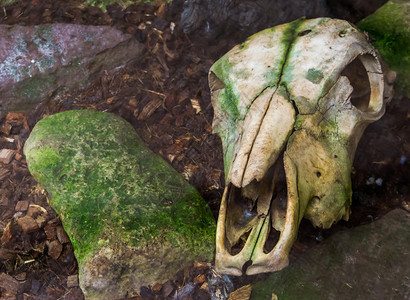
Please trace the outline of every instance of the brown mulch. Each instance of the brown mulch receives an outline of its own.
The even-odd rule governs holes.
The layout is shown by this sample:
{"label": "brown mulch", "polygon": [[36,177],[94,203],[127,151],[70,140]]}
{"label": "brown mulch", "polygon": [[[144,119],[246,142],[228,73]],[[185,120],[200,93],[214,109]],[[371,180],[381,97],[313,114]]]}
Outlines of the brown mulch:
{"label": "brown mulch", "polygon": [[[51,96],[27,114],[10,113],[0,124],[0,149],[9,149],[7,157],[0,162],[0,297],[7,299],[82,299],[83,295],[77,281],[78,270],[72,247],[63,230],[59,218],[49,205],[47,194],[34,180],[29,173],[22,149],[25,141],[36,122],[47,115],[71,109],[90,109],[113,112],[129,121],[148,146],[166,160],[194,186],[198,189],[211,208],[216,219],[224,185],[224,179],[221,144],[219,138],[212,134],[211,124],[213,115],[207,79],[208,70],[215,60],[245,38],[247,33],[240,33],[211,40],[201,37],[184,35],[178,27],[179,16],[176,11],[162,5],[137,4],[124,9],[119,6],[110,6],[106,14],[96,7],[85,7],[81,1],[31,0],[0,10],[0,23],[9,24],[31,25],[56,22],[113,26],[136,37],[147,49],[144,57],[115,71],[105,72],[86,89],[57,97]],[[408,123],[410,112],[410,99],[394,99],[382,120],[369,126],[358,147],[352,180],[354,189],[352,214],[350,222],[341,222],[329,230],[323,231],[314,228],[307,222],[302,222],[299,237],[291,253],[292,260],[317,243],[339,230],[371,222],[395,207],[409,208],[409,163],[410,141]],[[172,299],[177,292],[190,299],[209,299],[208,282],[212,277],[211,262],[197,263],[181,271],[165,283],[143,288],[134,299]],[[234,290],[267,276],[259,276],[233,278]],[[383,179],[381,186],[371,182],[370,177]],[[171,29],[173,22],[176,30]]]}

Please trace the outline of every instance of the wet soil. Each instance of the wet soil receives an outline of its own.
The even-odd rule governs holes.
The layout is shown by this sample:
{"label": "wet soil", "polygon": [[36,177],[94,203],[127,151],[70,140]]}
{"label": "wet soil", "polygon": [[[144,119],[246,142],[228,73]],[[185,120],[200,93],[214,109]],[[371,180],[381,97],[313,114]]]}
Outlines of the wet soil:
{"label": "wet soil", "polygon": [[[111,6],[105,14],[98,8],[84,6],[81,1],[32,0],[6,7],[0,11],[0,23],[5,24],[31,25],[56,22],[113,26],[132,35],[146,46],[147,50],[142,58],[113,71],[105,71],[85,89],[57,96],[52,95],[31,111],[25,114],[10,113],[4,120],[0,120],[0,149],[12,149],[8,158],[0,161],[0,297],[7,299],[81,299],[83,295],[76,281],[78,271],[71,244],[62,231],[59,218],[49,205],[47,193],[37,184],[28,171],[22,148],[33,126],[43,117],[62,111],[76,109],[91,109],[115,113],[130,122],[149,148],[164,158],[194,186],[198,189],[211,208],[216,219],[224,185],[224,178],[221,143],[218,137],[212,134],[212,123],[213,113],[207,79],[207,73],[212,63],[239,42],[243,41],[250,33],[238,32],[212,39],[194,35],[184,35],[179,26],[179,7],[170,9],[167,5],[138,4],[129,7]],[[329,230],[317,230],[308,222],[302,221],[298,238],[291,253],[292,261],[313,246],[336,232],[371,222],[394,208],[399,207],[409,210],[409,177],[410,132],[409,127],[410,99],[394,99],[387,108],[386,115],[379,121],[368,127],[357,149],[352,180],[354,193],[351,220],[339,222]],[[129,295],[137,299],[171,299],[179,293],[181,299],[211,299],[207,286],[216,278],[211,269],[212,262],[197,263],[181,271],[165,283],[143,288],[138,295]],[[267,275],[233,277],[233,290],[262,279]],[[23,222],[14,221],[22,216],[30,216]],[[39,205],[44,211],[33,205]]]}

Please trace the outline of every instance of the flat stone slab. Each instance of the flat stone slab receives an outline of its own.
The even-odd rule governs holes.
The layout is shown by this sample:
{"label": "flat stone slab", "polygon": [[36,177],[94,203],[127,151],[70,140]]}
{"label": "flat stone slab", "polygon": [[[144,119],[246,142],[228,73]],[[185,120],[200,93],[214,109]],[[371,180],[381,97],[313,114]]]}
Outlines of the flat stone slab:
{"label": "flat stone slab", "polygon": [[144,46],[133,37],[109,26],[91,26],[72,24],[61,24],[57,23],[33,26],[7,25],[0,25],[0,93],[2,98],[0,105],[0,119],[9,111],[24,112],[43,100],[49,93],[53,93],[77,87],[85,87],[99,71],[115,68],[140,55]]}
{"label": "flat stone slab", "polygon": [[166,162],[147,148],[130,125],[122,119],[111,114],[86,110],[68,111],[47,117],[37,123],[25,145],[25,152],[30,172],[38,182],[44,186],[51,195],[50,203],[59,215],[75,249],[75,253],[79,266],[79,281],[86,297],[90,299],[118,299],[133,295],[142,286],[166,281],[179,270],[195,261],[211,261],[214,255],[215,245],[215,221],[209,208],[198,192],[191,186]]}
{"label": "flat stone slab", "polygon": [[272,297],[274,293],[279,299],[355,299],[359,300],[376,299],[410,299],[410,214],[403,210],[397,208],[373,223],[337,233],[306,253],[296,261],[280,272],[272,273],[268,279],[253,285],[251,299],[277,299]]}

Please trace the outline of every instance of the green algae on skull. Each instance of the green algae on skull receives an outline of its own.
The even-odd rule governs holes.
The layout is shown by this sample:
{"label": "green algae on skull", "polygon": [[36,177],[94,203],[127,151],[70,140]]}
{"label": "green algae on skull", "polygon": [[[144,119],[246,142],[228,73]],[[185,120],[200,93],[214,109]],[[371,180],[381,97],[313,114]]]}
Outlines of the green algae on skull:
{"label": "green algae on skull", "polygon": [[[50,203],[59,215],[75,249],[75,254],[80,266],[80,277],[89,271],[83,269],[97,253],[120,253],[124,256],[130,256],[128,264],[145,268],[146,272],[140,269],[125,270],[134,274],[117,274],[119,285],[123,284],[122,276],[142,280],[134,282],[135,289],[141,285],[154,283],[146,281],[152,276],[145,272],[162,273],[150,280],[165,280],[164,276],[168,276],[193,260],[212,260],[214,249],[215,223],[209,208],[196,190],[192,187],[170,166],[146,147],[130,125],[123,120],[108,113],[83,110],[65,112],[47,117],[37,123],[25,145],[25,152],[30,171],[34,177],[51,195]],[[150,270],[149,265],[142,266],[143,257],[147,260],[157,260],[161,264],[169,262],[170,271],[160,270]],[[90,295],[95,292],[101,297],[97,289],[88,289]],[[118,264],[127,264],[118,258]]]}
{"label": "green algae on skull", "polygon": [[[213,65],[208,73],[214,114],[213,129],[221,138],[224,152],[226,184],[217,225],[216,268],[220,272],[240,276],[245,262],[251,262],[246,271],[248,275],[279,270],[288,264],[288,254],[297,234],[297,229],[303,217],[310,219],[315,226],[327,228],[342,218],[348,219],[352,194],[350,176],[356,146],[366,126],[383,115],[385,105],[392,97],[392,81],[385,85],[380,62],[375,50],[368,41],[366,36],[346,21],[324,18],[309,20],[302,19],[262,31],[250,37],[245,44],[236,46]],[[279,238],[270,253],[264,246],[270,232],[275,230]],[[241,251],[237,253],[239,245],[242,239],[247,240]]]}

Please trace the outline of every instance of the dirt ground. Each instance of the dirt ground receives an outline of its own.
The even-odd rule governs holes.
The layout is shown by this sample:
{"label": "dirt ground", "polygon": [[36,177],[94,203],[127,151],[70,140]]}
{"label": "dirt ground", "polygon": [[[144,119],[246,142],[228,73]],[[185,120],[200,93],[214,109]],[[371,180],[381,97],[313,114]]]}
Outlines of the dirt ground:
{"label": "dirt ground", "polygon": [[[48,204],[47,193],[38,186],[28,171],[22,148],[33,126],[43,117],[62,111],[76,109],[90,109],[113,112],[131,123],[150,149],[164,158],[194,186],[198,189],[211,208],[216,219],[224,185],[224,178],[221,143],[218,137],[212,134],[212,123],[213,113],[207,79],[207,73],[213,62],[246,37],[246,33],[240,32],[210,40],[200,36],[186,35],[178,28],[179,17],[178,10],[170,11],[166,5],[135,4],[125,9],[119,6],[110,6],[106,14],[96,7],[85,7],[81,1],[30,0],[14,6],[5,7],[0,13],[0,23],[27,25],[58,22],[97,25],[110,25],[135,36],[138,40],[146,45],[147,50],[143,58],[114,71],[105,72],[86,89],[57,97],[52,95],[34,109],[25,114],[10,113],[0,124],[0,149],[13,149],[9,160],[0,162],[0,299],[81,299],[83,295],[77,284],[77,267],[72,246],[63,231],[58,217]],[[410,99],[394,99],[388,107],[386,114],[381,120],[369,126],[360,143],[357,151],[352,179],[354,193],[351,219],[347,222],[341,221],[329,230],[320,230],[312,227],[309,222],[302,222],[298,239],[291,253],[291,259],[295,260],[302,253],[331,235],[335,232],[371,222],[394,208],[399,207],[409,210],[409,203],[410,103]],[[207,289],[212,272],[210,268],[212,262],[197,262],[190,267],[180,271],[166,283],[144,288],[132,299],[173,299],[174,295],[179,293],[181,299],[211,299]],[[260,280],[267,275],[232,278],[235,289]],[[27,214],[34,218],[39,226],[14,220]],[[175,30],[171,31],[172,23],[176,25]]]}

